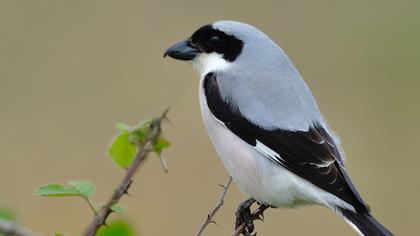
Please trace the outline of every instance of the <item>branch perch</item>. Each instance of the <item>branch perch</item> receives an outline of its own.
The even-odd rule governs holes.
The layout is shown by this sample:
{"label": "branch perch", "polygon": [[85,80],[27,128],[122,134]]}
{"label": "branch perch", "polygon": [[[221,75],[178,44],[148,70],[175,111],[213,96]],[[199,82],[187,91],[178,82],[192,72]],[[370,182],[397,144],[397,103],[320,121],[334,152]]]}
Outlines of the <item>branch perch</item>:
{"label": "branch perch", "polygon": [[113,212],[111,208],[115,204],[121,199],[124,194],[128,194],[128,190],[133,182],[133,177],[140,165],[146,158],[149,153],[153,150],[153,142],[160,136],[161,132],[161,124],[163,120],[167,120],[166,115],[169,110],[169,108],[164,111],[162,115],[154,119],[149,127],[149,128],[142,144],[138,148],[138,150],[134,158],[132,163],[128,169],[125,176],[112,196],[109,200],[94,217],[94,218],[88,227],[83,235],[86,236],[94,236],[99,229],[102,225],[106,225],[106,220],[111,213]]}
{"label": "branch perch", "polygon": [[226,185],[225,186],[221,186],[223,187],[223,191],[216,206],[214,207],[212,211],[209,212],[205,221],[198,230],[195,235],[196,236],[200,236],[204,231],[207,226],[211,223],[215,223],[215,221],[213,219],[217,212],[222,206],[224,203],[224,199],[228,189],[232,181],[232,177],[229,176],[229,179]]}

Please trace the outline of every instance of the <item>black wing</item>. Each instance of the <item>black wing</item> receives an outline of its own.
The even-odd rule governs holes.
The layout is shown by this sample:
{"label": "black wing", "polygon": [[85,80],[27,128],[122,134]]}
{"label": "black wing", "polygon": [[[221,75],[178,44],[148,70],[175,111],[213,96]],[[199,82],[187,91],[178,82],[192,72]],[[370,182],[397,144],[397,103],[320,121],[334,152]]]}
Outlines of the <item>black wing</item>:
{"label": "black wing", "polygon": [[307,131],[290,131],[278,129],[274,130],[267,130],[254,124],[249,121],[236,109],[232,109],[231,105],[221,97],[217,83],[216,73],[208,73],[203,84],[208,106],[212,114],[219,120],[229,129],[244,141],[260,150],[267,149],[273,152],[267,152],[266,156],[273,161],[281,165],[290,171],[310,182],[316,186],[338,197],[353,206],[357,211],[361,210],[365,212],[369,209],[361,198],[344,169],[341,156],[332,138],[321,125],[315,124]]}

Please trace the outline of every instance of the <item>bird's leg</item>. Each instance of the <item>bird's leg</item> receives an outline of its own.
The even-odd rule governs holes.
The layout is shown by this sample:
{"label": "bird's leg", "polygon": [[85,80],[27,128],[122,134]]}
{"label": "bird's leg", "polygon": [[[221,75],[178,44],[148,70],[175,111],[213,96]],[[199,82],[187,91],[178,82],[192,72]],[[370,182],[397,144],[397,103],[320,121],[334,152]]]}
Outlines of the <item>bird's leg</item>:
{"label": "bird's leg", "polygon": [[251,205],[257,201],[251,197],[243,202],[239,205],[236,212],[235,213],[236,218],[235,225],[235,229],[239,228],[244,222],[245,224],[245,229],[246,227],[245,233],[250,234],[254,230],[254,226],[251,211],[250,209]]}

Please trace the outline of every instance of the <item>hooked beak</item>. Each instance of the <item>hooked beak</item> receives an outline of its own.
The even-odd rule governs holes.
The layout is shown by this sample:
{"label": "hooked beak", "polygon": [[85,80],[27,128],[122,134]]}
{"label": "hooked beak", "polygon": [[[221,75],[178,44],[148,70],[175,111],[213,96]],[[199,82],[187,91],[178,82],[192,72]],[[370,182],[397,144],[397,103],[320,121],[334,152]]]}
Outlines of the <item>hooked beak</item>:
{"label": "hooked beak", "polygon": [[184,60],[186,61],[191,60],[199,53],[199,50],[193,46],[186,40],[185,40],[175,44],[169,48],[168,48],[164,54],[164,57],[169,56],[175,59]]}

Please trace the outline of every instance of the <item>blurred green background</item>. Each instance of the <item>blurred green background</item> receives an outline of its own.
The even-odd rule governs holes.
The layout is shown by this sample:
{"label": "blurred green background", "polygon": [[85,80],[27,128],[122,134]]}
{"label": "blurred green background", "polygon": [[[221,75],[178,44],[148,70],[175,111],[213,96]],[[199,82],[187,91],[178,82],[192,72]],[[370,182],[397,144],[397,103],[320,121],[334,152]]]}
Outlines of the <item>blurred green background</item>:
{"label": "blurred green background", "polygon": [[[166,107],[171,106],[170,117],[172,124],[165,124],[164,131],[173,144],[164,154],[169,166],[169,174],[163,173],[158,160],[152,157],[141,170],[128,198],[121,203],[127,208],[126,215],[142,235],[192,235],[218,199],[221,189],[216,185],[226,183],[227,175],[207,137],[201,122],[198,101],[198,74],[186,63],[162,58],[163,51],[173,43],[188,36],[199,26],[221,19],[232,19],[250,23],[265,32],[286,51],[311,88],[332,128],[340,135],[347,158],[346,166],[363,197],[370,204],[374,215],[397,235],[419,235],[420,187],[419,182],[420,156],[420,45],[420,2],[383,0],[365,1],[205,1],[55,1],[0,1],[0,205],[13,209],[25,225],[43,233],[66,232],[76,235],[82,232],[92,217],[90,210],[81,199],[47,199],[32,196],[37,185],[49,182],[65,182],[72,179],[91,180],[99,188],[94,200],[105,201],[124,173],[105,157],[105,150],[116,130],[116,122],[125,122],[133,125],[145,118],[160,114]],[[259,235],[336,235],[355,235],[349,227],[329,210],[318,207],[309,207],[296,210],[285,209],[268,210],[265,222],[257,225]],[[226,204],[217,216],[218,226],[211,225],[205,235],[231,235],[234,208],[245,198],[235,186],[227,195]]]}

